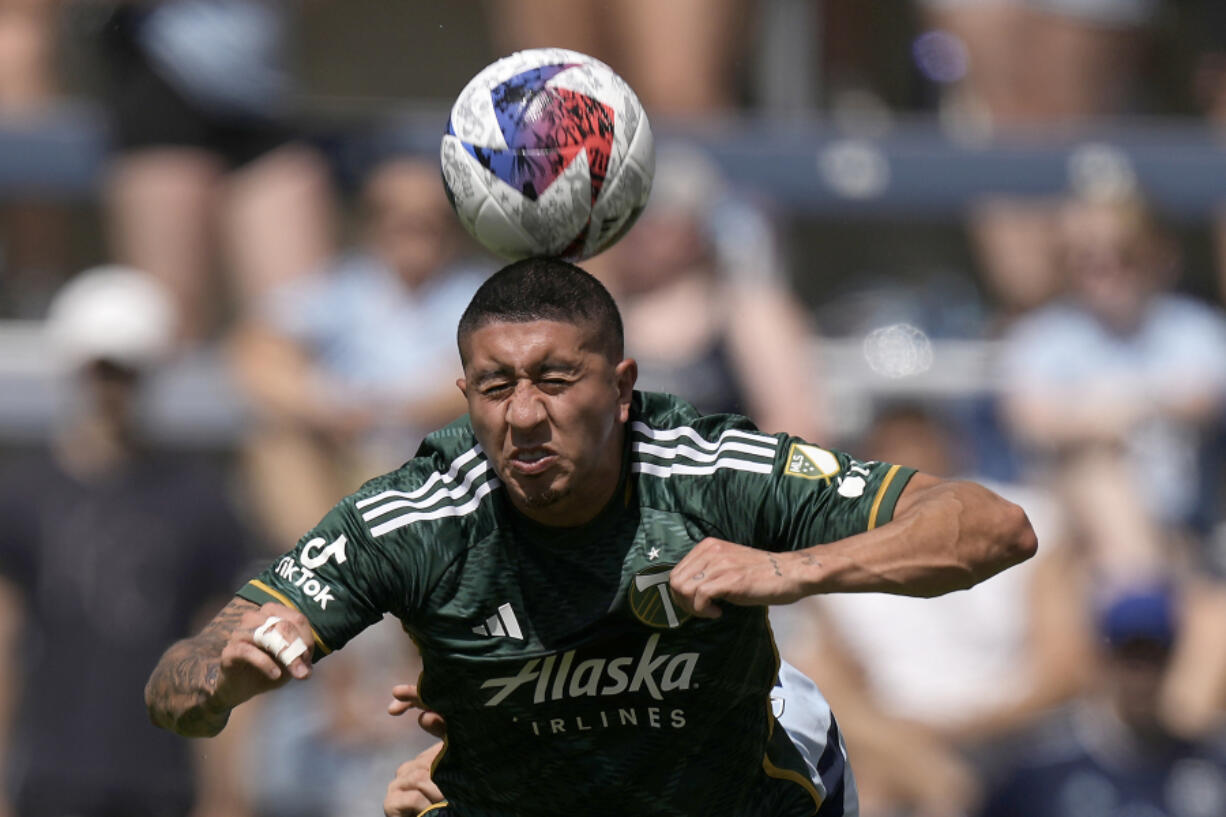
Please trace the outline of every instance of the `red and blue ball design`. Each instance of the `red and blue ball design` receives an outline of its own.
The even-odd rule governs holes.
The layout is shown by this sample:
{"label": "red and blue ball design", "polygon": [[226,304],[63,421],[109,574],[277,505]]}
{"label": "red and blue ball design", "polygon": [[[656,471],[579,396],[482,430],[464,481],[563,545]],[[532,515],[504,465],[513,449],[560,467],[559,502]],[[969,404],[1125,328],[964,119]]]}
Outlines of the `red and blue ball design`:
{"label": "red and blue ball design", "polygon": [[[506,149],[479,146],[462,141],[464,149],[486,169],[531,201],[536,201],[582,151],[586,151],[591,183],[591,203],[595,203],[607,173],[613,145],[615,118],[613,109],[596,98],[565,88],[548,86],[549,79],[577,64],[557,64],[535,67],[515,75],[491,89],[491,96],[499,127],[506,144]],[[449,121],[447,133],[456,135]]]}

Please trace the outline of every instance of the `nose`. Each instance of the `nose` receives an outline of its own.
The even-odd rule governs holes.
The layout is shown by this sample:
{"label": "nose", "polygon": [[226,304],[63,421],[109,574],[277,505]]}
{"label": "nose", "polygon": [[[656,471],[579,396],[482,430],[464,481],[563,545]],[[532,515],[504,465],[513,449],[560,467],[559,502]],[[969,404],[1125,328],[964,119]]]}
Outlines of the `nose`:
{"label": "nose", "polygon": [[519,381],[507,403],[506,416],[508,425],[515,430],[529,430],[539,425],[545,420],[546,412],[540,394],[529,381]]}

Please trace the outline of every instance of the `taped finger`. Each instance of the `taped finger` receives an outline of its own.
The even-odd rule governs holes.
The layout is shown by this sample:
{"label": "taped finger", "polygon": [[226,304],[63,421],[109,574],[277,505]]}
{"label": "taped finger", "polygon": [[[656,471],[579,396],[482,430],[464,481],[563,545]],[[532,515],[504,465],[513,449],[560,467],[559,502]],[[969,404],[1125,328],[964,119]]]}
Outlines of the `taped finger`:
{"label": "taped finger", "polygon": [[278,655],[278,659],[287,667],[294,661],[307,652],[308,647],[302,638],[296,638],[292,643],[287,645]]}
{"label": "taped finger", "polygon": [[274,656],[278,655],[289,646],[284,636],[274,628],[281,619],[276,616],[271,616],[252,633],[254,642]]}
{"label": "taped finger", "polygon": [[279,616],[269,616],[254,632],[254,636],[257,641],[282,620]]}

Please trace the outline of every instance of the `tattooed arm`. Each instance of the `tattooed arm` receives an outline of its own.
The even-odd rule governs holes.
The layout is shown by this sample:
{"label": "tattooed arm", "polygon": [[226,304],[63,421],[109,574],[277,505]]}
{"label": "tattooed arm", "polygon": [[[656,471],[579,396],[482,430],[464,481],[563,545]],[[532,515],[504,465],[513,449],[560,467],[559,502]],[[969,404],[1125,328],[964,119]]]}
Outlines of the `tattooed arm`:
{"label": "tattooed arm", "polygon": [[257,605],[241,598],[234,598],[195,636],[175,643],[164,653],[145,687],[146,703],[152,723],[187,737],[215,736],[225,725],[233,708],[258,694],[280,686],[291,676],[301,679],[310,675],[310,651],[292,661],[288,667],[288,674],[269,651],[255,643],[254,633],[271,615],[280,618],[275,628],[288,643],[300,638],[311,645],[313,636],[307,620],[300,612],[278,604]]}
{"label": "tattooed arm", "polygon": [[941,480],[926,474],[915,474],[900,495],[892,521],[862,533],[806,549],[773,553],[710,537],[701,541],[673,568],[669,582],[672,595],[685,608],[702,617],[718,617],[721,613],[717,600],[743,605],[786,604],[816,593],[876,592],[929,597],[969,587],[1034,554],[1037,542],[1023,509],[976,483]]}

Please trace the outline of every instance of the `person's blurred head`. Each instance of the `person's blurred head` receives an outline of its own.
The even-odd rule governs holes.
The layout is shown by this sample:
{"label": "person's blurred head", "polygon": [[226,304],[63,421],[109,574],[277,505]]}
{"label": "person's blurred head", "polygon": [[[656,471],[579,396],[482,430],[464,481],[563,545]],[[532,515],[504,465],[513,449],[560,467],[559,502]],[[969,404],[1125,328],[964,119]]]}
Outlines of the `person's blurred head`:
{"label": "person's blurred head", "polygon": [[1155,586],[1134,589],[1117,593],[1099,610],[1098,627],[1101,638],[1104,690],[1120,718],[1140,735],[1159,736],[1165,733],[1160,716],[1160,693],[1170,657],[1178,632],[1177,612],[1173,592],[1166,587]]}
{"label": "person's blurred head", "polygon": [[408,286],[415,287],[423,283],[447,264],[458,250],[459,240],[456,217],[447,200],[436,162],[414,157],[396,157],[382,162],[370,173],[363,188],[369,239],[374,250]]}
{"label": "person's blurred head", "polygon": [[46,325],[49,341],[62,363],[83,380],[85,404],[80,407],[92,415],[112,423],[124,424],[130,421],[135,391],[141,375],[164,359],[173,347],[176,324],[174,301],[166,286],[151,275],[126,267],[111,265],[88,269],[75,276],[57,293],[49,307]]}
{"label": "person's blurred head", "polygon": [[650,201],[635,225],[610,252],[610,265],[614,280],[608,282],[618,295],[633,295],[645,291],[695,269],[714,267],[716,248],[707,228],[706,217],[709,209],[725,192],[725,183],[721,172],[712,160],[696,148],[674,145],[658,146]]}
{"label": "person's blurred head", "polygon": [[1152,295],[1171,284],[1175,272],[1176,258],[1173,244],[1161,226],[1155,213],[1140,195],[1130,194],[1101,198],[1079,197],[1071,200],[1062,208],[1059,221],[1059,245],[1060,259],[1072,296],[1112,331],[1125,335],[1137,328]]}
{"label": "person's blurred head", "polygon": [[867,458],[880,461],[900,463],[937,476],[947,477],[955,475],[962,469],[964,452],[948,421],[934,410],[915,402],[900,402],[885,405],[877,411],[864,437],[862,449]]}

